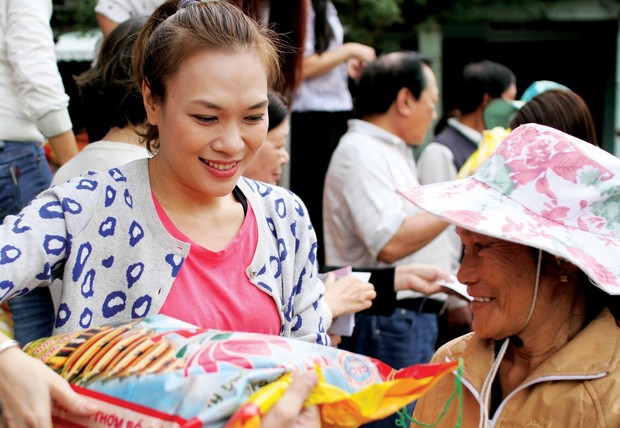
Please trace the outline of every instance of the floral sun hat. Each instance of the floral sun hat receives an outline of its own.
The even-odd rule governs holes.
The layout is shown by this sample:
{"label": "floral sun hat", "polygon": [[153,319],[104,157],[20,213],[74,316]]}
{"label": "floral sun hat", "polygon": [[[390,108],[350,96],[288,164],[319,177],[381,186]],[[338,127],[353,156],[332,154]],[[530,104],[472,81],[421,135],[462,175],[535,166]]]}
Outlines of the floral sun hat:
{"label": "floral sun hat", "polygon": [[407,199],[421,208],[453,224],[483,234],[537,248],[568,260],[586,273],[594,284],[611,295],[620,295],[620,159],[595,146],[550,127],[534,124],[524,124],[512,131],[472,176],[463,179],[398,190]]}

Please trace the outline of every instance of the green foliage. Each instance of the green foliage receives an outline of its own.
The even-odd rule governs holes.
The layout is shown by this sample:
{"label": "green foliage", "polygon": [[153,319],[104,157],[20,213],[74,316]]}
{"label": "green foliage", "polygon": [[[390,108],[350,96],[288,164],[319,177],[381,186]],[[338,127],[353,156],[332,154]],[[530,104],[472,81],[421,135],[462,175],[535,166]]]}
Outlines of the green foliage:
{"label": "green foliage", "polygon": [[385,43],[381,43],[381,35],[387,29],[395,25],[404,23],[401,8],[404,0],[333,0],[345,29],[345,36],[346,40],[354,41],[370,45],[383,50],[387,50]]}
{"label": "green foliage", "polygon": [[418,26],[429,21],[433,22],[458,21],[465,20],[474,21],[480,17],[480,13],[493,8],[508,8],[512,7],[527,8],[534,8],[567,0],[332,0],[337,8],[340,19],[345,28],[345,41],[355,41],[375,47],[380,52],[385,52],[401,49],[416,49]]}
{"label": "green foliage", "polygon": [[98,0],[65,0],[63,1],[54,1],[51,23],[52,27],[62,31],[94,28],[98,27],[94,10]]}
{"label": "green foliage", "polygon": [[401,23],[403,20],[401,14],[401,6],[404,0],[358,0],[360,19],[363,21],[372,22],[379,27],[385,27],[397,23]]}

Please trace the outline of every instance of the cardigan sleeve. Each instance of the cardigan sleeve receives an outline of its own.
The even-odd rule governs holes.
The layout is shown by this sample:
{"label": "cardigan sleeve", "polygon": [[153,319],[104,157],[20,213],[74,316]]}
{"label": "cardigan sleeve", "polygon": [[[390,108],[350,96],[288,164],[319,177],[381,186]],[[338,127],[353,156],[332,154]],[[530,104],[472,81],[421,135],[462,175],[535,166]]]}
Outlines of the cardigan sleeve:
{"label": "cardigan sleeve", "polygon": [[301,199],[293,195],[293,202],[296,208],[293,210],[295,243],[294,247],[289,246],[289,250],[294,248],[294,284],[291,297],[292,311],[291,328],[292,336],[300,339],[314,342],[325,345],[330,345],[331,341],[327,333],[327,329],[331,323],[331,312],[323,300],[325,292],[325,287],[318,275],[318,266],[316,260],[316,254],[317,240],[315,231],[311,224],[307,210]]}
{"label": "cardigan sleeve", "polygon": [[78,177],[61,186],[55,186],[41,193],[17,215],[6,217],[0,228],[0,301],[2,301],[25,294],[36,287],[50,285],[54,279],[60,276],[71,248],[71,239],[81,231],[91,218],[97,202],[103,193],[96,180],[84,177]]}

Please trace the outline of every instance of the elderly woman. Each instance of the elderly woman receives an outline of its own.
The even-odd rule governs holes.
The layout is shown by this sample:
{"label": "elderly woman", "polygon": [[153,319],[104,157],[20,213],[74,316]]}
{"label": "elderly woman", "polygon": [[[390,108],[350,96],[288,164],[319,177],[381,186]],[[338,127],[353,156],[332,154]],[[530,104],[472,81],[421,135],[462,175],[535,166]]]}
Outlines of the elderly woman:
{"label": "elderly woman", "polygon": [[462,358],[464,362],[462,416],[457,398],[449,400],[454,390],[454,379],[442,378],[416,405],[412,427],[439,422],[436,426],[454,427],[461,418],[463,427],[620,427],[620,329],[607,306],[620,291],[620,159],[592,145],[555,129],[540,125],[526,124],[515,129],[473,176],[465,179],[402,190],[402,194],[416,205],[456,225],[464,247],[464,256],[458,276],[472,297],[473,332],[449,342],[436,352],[433,361]]}

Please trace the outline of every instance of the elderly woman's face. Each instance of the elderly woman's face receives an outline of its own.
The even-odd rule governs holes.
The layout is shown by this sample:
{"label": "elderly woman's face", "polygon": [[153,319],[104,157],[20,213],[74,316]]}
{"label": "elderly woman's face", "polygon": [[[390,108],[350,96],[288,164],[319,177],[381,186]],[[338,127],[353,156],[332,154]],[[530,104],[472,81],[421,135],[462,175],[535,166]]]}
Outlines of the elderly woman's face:
{"label": "elderly woman's face", "polygon": [[271,184],[276,185],[279,183],[282,173],[282,166],[287,163],[290,159],[286,146],[289,135],[289,123],[288,119],[284,119],[279,125],[268,131],[266,140],[255,159],[245,170],[244,176]]}
{"label": "elderly woman's face", "polygon": [[457,276],[460,282],[466,284],[468,293],[474,298],[471,304],[473,315],[472,329],[482,338],[500,339],[520,333],[524,326],[531,306],[535,286],[537,261],[529,247],[475,233],[461,228],[456,228],[464,246],[464,257]]}

